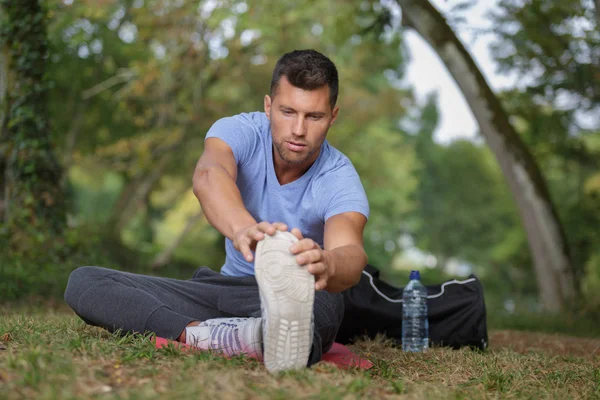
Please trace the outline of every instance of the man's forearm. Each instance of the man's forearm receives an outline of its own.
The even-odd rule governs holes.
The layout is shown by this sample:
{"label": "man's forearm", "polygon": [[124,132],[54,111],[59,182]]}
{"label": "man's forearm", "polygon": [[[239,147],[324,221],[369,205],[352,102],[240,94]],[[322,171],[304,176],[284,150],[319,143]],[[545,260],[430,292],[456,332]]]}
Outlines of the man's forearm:
{"label": "man's forearm", "polygon": [[360,279],[361,274],[368,261],[367,255],[362,247],[357,245],[348,245],[335,248],[336,249],[326,251],[328,262],[332,265],[334,273],[328,280],[326,290],[333,293],[341,292],[357,284]]}
{"label": "man's forearm", "polygon": [[194,177],[193,186],[194,193],[198,199],[205,215],[210,224],[226,237],[233,240],[236,232],[245,227],[256,224],[256,221],[246,209],[244,205],[240,192],[236,184],[230,175],[224,168],[217,166],[211,166],[196,173]]}

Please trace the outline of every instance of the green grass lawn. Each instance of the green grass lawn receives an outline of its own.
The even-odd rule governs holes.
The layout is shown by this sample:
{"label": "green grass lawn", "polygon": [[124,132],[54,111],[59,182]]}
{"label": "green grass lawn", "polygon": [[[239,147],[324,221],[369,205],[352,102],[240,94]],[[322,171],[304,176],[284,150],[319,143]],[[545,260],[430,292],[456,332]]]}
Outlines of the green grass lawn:
{"label": "green grass lawn", "polygon": [[435,348],[423,354],[404,353],[383,340],[358,342],[352,348],[372,360],[375,366],[369,370],[342,370],[322,362],[308,370],[270,375],[261,363],[246,358],[224,359],[208,352],[188,354],[173,348],[157,350],[149,338],[141,336],[116,336],[97,328],[87,326],[73,314],[61,308],[44,310],[12,307],[0,309],[0,399],[46,399],[99,398],[103,399],[262,398],[288,399],[299,398],[333,399],[378,398],[474,399],[483,398],[600,398],[600,340],[550,334],[501,330],[491,332],[489,349],[484,352]]}

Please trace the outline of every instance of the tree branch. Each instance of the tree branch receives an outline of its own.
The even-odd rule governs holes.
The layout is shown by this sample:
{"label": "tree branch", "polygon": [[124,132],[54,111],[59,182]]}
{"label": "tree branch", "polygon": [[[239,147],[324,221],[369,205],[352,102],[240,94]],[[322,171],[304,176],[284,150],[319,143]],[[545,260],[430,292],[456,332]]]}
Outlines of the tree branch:
{"label": "tree branch", "polygon": [[203,212],[201,210],[199,213],[189,218],[188,219],[183,229],[171,243],[171,244],[160,253],[156,256],[151,265],[153,269],[159,268],[165,265],[171,261],[175,251],[179,247],[186,237],[196,225],[197,223],[201,221],[204,216]]}
{"label": "tree branch", "polygon": [[121,83],[127,82],[131,80],[135,75],[131,70],[125,69],[120,69],[118,73],[114,76],[109,78],[102,82],[90,88],[83,91],[81,96],[83,100],[87,100],[112,87]]}

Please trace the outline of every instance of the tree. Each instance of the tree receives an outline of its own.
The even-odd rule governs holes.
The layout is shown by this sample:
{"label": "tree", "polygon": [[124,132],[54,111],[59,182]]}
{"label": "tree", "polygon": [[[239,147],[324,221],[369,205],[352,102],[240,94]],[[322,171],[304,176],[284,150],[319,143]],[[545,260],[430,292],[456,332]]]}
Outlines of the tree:
{"label": "tree", "polygon": [[564,231],[552,201],[544,179],[536,162],[527,148],[512,126],[498,98],[491,89],[470,55],[441,14],[428,1],[416,0],[396,0],[403,12],[403,24],[416,30],[431,46],[437,53],[461,90],[471,109],[490,148],[496,157],[515,199],[526,231],[535,269],[540,295],[545,308],[550,311],[558,311],[574,298],[577,288],[569,251]]}
{"label": "tree", "polygon": [[[222,116],[262,109],[262,98],[268,91],[273,66],[282,53],[297,48],[316,48],[330,55],[338,66],[343,82],[340,104],[343,110],[329,138],[333,144],[349,155],[360,172],[372,203],[372,215],[368,227],[381,237],[372,250],[372,259],[384,268],[392,257],[382,257],[385,241],[395,241],[399,228],[388,220],[400,221],[411,205],[408,196],[416,184],[412,176],[413,152],[398,133],[398,110],[412,102],[409,91],[395,87],[384,72],[400,74],[404,56],[395,50],[399,47],[399,36],[387,41],[374,34],[361,32],[369,17],[357,4],[331,0],[299,5],[288,1],[278,2],[257,1],[250,3],[231,1],[198,4],[194,1],[171,2],[147,0],[141,8],[138,2],[115,0],[97,10],[89,0],[61,6],[52,26],[52,40],[62,58],[54,64],[52,71],[58,78],[53,111],[64,130],[60,142],[66,152],[72,152],[72,165],[98,177],[109,173],[117,176],[123,184],[115,202],[104,202],[103,207],[110,207],[109,235],[122,238],[129,246],[151,252],[182,243],[173,254],[174,259],[186,253],[206,258],[205,254],[188,249],[199,241],[190,236],[207,234],[194,217],[183,241],[175,238],[186,230],[166,228],[166,215],[183,206],[179,201],[189,189],[191,172],[202,150],[204,135],[212,123]],[[128,44],[123,41],[117,24],[137,33]],[[68,99],[69,114],[59,107],[59,99]],[[81,132],[73,141],[64,132],[74,133]],[[139,230],[155,230],[155,238]],[[144,218],[153,218],[152,223],[137,223]],[[77,108],[77,102],[85,102],[87,107]],[[97,210],[94,217],[106,214]],[[79,112],[83,117],[77,125]],[[349,19],[360,23],[348,24]]]}
{"label": "tree", "polygon": [[584,281],[595,274],[592,260],[598,249],[598,232],[600,232],[599,205],[593,191],[586,190],[600,170],[600,155],[597,140],[600,129],[600,80],[600,34],[596,8],[591,0],[566,0],[559,2],[548,0],[529,0],[525,2],[513,0],[501,0],[496,10],[490,14],[496,39],[491,48],[491,52],[498,64],[499,71],[529,77],[519,82],[518,88],[501,93],[502,101],[520,135],[531,150],[543,171],[567,234],[576,276],[586,288],[590,286]]}
{"label": "tree", "polygon": [[4,200],[0,208],[2,219],[3,235],[14,250],[21,251],[33,247],[33,240],[42,242],[61,235],[66,225],[66,211],[64,194],[60,186],[62,170],[54,155],[50,137],[50,127],[46,99],[48,84],[45,77],[48,48],[46,33],[47,13],[38,0],[1,0],[0,5],[0,186]]}
{"label": "tree", "polygon": [[[492,53],[499,66],[499,72],[511,72],[528,77],[519,84],[535,103],[550,106],[563,113],[573,127],[583,130],[573,117],[578,112],[598,113],[600,109],[600,24],[595,18],[594,6],[590,0],[565,0],[558,2],[551,0],[530,0],[526,2],[514,0],[501,0],[496,11],[490,14],[497,40],[492,44]],[[569,131],[563,131],[564,137],[568,136]]]}

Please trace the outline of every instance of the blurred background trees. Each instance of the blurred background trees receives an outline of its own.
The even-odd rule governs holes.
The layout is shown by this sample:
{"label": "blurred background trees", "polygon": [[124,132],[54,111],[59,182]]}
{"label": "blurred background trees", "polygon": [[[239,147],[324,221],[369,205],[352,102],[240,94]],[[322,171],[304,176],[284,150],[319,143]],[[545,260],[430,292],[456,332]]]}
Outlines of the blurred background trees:
{"label": "blurred background trees", "polygon": [[577,287],[570,255],[563,228],[551,198],[544,178],[536,161],[510,122],[507,114],[497,96],[492,90],[476,63],[440,12],[429,1],[398,0],[403,12],[403,24],[414,29],[434,48],[463,94],[476,120],[482,135],[495,156],[517,205],[527,237],[538,284],[539,294],[544,306],[548,310],[557,311],[575,298]]}
{"label": "blurred background trees", "polygon": [[[331,143],[350,157],[361,176],[373,211],[364,237],[371,263],[381,268],[389,279],[406,280],[406,268],[422,268],[432,284],[446,277],[475,273],[483,279],[492,307],[502,311],[539,309],[538,288],[524,227],[497,160],[483,140],[458,140],[443,144],[433,139],[440,117],[435,93],[421,103],[404,76],[409,60],[398,3],[388,1],[315,0],[306,2],[151,0],[51,0],[44,15],[49,49],[43,56],[47,89],[48,136],[54,146],[53,154],[64,173],[47,181],[57,183],[66,199],[65,233],[57,233],[44,223],[34,228],[39,243],[28,249],[5,245],[0,262],[0,292],[6,298],[61,292],[69,272],[78,265],[96,265],[185,278],[200,264],[218,269],[224,260],[222,236],[208,225],[191,190],[191,176],[209,126],[221,116],[261,109],[273,66],[284,51],[313,47],[331,57],[341,71],[340,118],[328,136]],[[573,270],[583,308],[593,310],[600,305],[600,125],[599,120],[600,44],[597,11],[592,0],[570,0],[558,3],[548,0],[500,0],[491,16],[496,39],[492,52],[501,70],[520,77],[513,89],[495,93],[511,124],[535,160],[547,184],[569,246]],[[10,148],[17,142],[2,111],[0,163],[6,171]],[[448,15],[449,26],[456,32],[469,26],[460,16],[474,2],[466,0]],[[6,79],[7,63],[0,63],[0,90],[17,82]],[[14,237],[12,228],[2,221],[4,243]],[[2,47],[9,48],[11,42],[2,23]],[[3,111],[8,108],[5,88],[0,93]],[[8,1],[2,1],[2,19],[9,15]],[[10,199],[2,205],[4,210],[17,203]]]}

